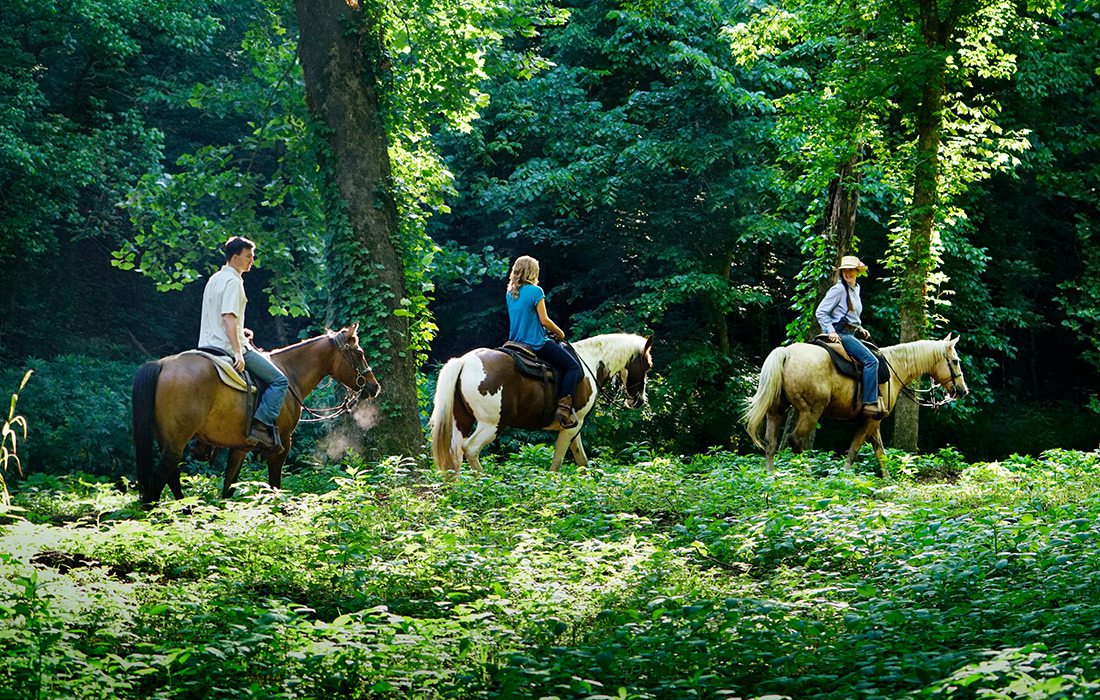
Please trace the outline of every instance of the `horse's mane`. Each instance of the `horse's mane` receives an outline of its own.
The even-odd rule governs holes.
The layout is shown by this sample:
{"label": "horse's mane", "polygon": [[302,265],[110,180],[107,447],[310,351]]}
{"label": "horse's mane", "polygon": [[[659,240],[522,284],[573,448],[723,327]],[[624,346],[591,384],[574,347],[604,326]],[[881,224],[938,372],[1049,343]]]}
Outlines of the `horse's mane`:
{"label": "horse's mane", "polygon": [[938,353],[942,351],[944,340],[918,340],[891,346],[886,346],[881,349],[888,362],[892,365],[904,366],[908,369],[924,372],[931,367],[931,362],[938,359]]}
{"label": "horse's mane", "polygon": [[573,345],[581,356],[598,357],[609,367],[625,367],[630,360],[645,350],[646,338],[638,335],[623,333],[612,333],[592,337],[577,341]]}
{"label": "horse's mane", "polygon": [[323,334],[311,338],[305,339],[291,345],[275,349],[270,354],[278,354],[295,350],[322,340],[330,340],[339,335],[343,331],[326,330]]}

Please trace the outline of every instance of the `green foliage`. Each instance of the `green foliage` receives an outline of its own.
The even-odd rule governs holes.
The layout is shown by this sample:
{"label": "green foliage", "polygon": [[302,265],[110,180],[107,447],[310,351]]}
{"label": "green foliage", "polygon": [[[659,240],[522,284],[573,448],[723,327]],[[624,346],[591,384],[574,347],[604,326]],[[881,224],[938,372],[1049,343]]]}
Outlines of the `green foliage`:
{"label": "green foliage", "polygon": [[[432,223],[431,232],[445,247],[506,257],[531,253],[540,259],[550,314],[574,339],[609,331],[654,333],[658,362],[665,366],[685,362],[684,370],[666,378],[667,416],[685,404],[731,405],[729,368],[742,364],[744,332],[750,323],[772,321],[760,311],[789,275],[788,266],[772,257],[772,248],[790,247],[792,229],[773,215],[777,199],[771,103],[765,98],[768,76],[737,66],[723,31],[742,10],[735,2],[563,3],[570,16],[565,25],[542,28],[536,47],[551,63],[523,80],[500,74],[485,86],[492,100],[468,134],[444,134],[440,139],[452,158],[457,186],[447,215]],[[496,331],[503,277],[495,267],[485,265],[482,280],[440,281],[438,312],[443,335],[459,335],[459,348],[487,344]],[[664,431],[662,421],[647,421],[638,427],[662,441],[687,432],[682,450],[700,442],[726,444],[731,431],[706,418],[692,425],[692,408],[686,408],[675,427]],[[473,287],[486,307],[473,312],[449,299]],[[698,381],[705,369],[717,372]]]}
{"label": "green foliage", "polygon": [[[132,462],[132,447],[130,442],[129,387],[135,367],[131,364],[76,355],[63,355],[49,360],[37,359],[28,361],[27,366],[37,377],[21,395],[21,410],[34,429],[20,447],[24,471],[28,473],[82,471],[95,474],[119,474],[129,470]],[[0,372],[4,379],[13,378],[12,370]]]}
{"label": "green foliage", "polygon": [[193,110],[221,127],[206,144],[177,156],[173,168],[156,167],[144,175],[124,200],[135,232],[114,254],[114,264],[124,270],[137,270],[155,280],[160,291],[178,289],[203,277],[225,261],[217,252],[230,235],[242,235],[258,242],[258,266],[271,272],[271,286],[265,290],[272,315],[306,316],[324,298],[321,289],[326,226],[323,202],[324,183],[317,178],[317,153],[325,147],[310,124],[304,101],[301,71],[297,63],[297,41],[286,25],[284,4],[273,0],[263,5],[256,18],[249,18],[238,47],[234,47],[234,61],[207,82],[198,82],[167,98],[169,105],[178,110]]}
{"label": "green foliage", "polygon": [[[679,458],[637,445],[582,472],[548,473],[549,448],[529,446],[507,460],[489,460],[489,475],[447,486],[406,460],[350,461],[319,492],[280,493],[246,482],[243,496],[222,503],[214,477],[189,477],[188,499],[146,512],[86,481],[44,479],[13,497],[33,517],[0,530],[0,687],[14,689],[10,697],[255,697],[584,698],[745,697],[854,698],[1093,697],[1100,679],[1094,640],[1100,631],[1098,453],[1052,451],[1038,457],[969,464],[951,450],[910,461],[897,482],[842,470],[838,456],[780,454],[777,476],[766,476],[760,459],[720,451]],[[48,498],[79,520],[69,526],[38,525]]]}

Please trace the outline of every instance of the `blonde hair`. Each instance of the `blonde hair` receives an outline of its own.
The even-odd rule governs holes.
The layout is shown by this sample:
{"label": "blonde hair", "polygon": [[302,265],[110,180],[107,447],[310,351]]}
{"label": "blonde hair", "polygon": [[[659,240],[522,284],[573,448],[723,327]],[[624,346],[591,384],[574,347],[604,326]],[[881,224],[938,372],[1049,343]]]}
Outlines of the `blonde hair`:
{"label": "blonde hair", "polygon": [[514,299],[518,298],[520,289],[524,284],[537,284],[539,276],[539,262],[533,257],[524,255],[516,259],[511,269],[507,291],[510,296]]}

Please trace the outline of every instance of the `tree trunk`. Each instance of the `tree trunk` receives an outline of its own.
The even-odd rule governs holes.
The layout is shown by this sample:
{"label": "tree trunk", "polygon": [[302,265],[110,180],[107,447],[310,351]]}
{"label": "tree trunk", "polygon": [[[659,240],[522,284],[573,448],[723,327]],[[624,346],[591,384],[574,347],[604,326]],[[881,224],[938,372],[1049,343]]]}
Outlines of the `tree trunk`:
{"label": "tree trunk", "polygon": [[835,252],[831,275],[820,282],[818,290],[818,300],[822,299],[827,292],[837,281],[839,274],[837,270],[841,257],[850,253],[859,201],[859,191],[857,186],[863,175],[858,167],[863,159],[862,153],[856,152],[847,161],[838,166],[836,176],[830,184],[824,230],[823,234],[830,243],[830,248]]}
{"label": "tree trunk", "polygon": [[[827,292],[836,282],[839,276],[837,268],[842,257],[850,253],[859,201],[859,191],[857,185],[863,175],[858,167],[863,159],[862,153],[856,152],[845,162],[838,166],[836,176],[830,184],[829,195],[825,217],[823,235],[830,244],[829,246],[834,252],[834,256],[831,274],[819,283],[817,298],[819,303]],[[812,449],[816,435],[816,426],[803,441],[804,449]],[[783,438],[784,442],[793,428],[793,411],[785,423]]]}
{"label": "tree trunk", "polygon": [[334,221],[329,257],[333,265],[332,305],[341,326],[357,320],[363,325],[361,343],[382,385],[382,411],[369,419],[372,426],[368,456],[401,455],[414,456],[423,452],[423,435],[419,420],[414,353],[408,351],[408,322],[395,314],[406,294],[402,256],[399,249],[396,205],[393,199],[387,136],[379,109],[381,61],[378,21],[345,0],[295,0],[301,35],[299,50],[309,109],[327,128],[327,138],[332,150],[331,176],[343,202],[350,230]]}
{"label": "tree trunk", "polygon": [[[932,267],[931,245],[935,216],[939,200],[939,151],[942,128],[942,108],[945,89],[945,65],[943,51],[948,29],[937,17],[935,0],[922,0],[920,4],[923,33],[926,47],[930,53],[927,72],[923,80],[921,100],[916,114],[917,144],[910,228],[900,280],[899,299],[900,342],[909,342],[923,338],[927,325],[927,283]],[[893,446],[911,452],[917,451],[919,428],[919,406],[907,399],[898,403],[894,411],[894,429]]]}

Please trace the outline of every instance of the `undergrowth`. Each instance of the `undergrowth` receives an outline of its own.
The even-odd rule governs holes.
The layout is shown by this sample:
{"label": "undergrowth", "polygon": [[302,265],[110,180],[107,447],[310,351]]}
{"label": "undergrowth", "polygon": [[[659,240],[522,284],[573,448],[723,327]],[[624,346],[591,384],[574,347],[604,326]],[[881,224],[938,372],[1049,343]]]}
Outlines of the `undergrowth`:
{"label": "undergrowth", "polygon": [[1088,698],[1100,693],[1100,496],[1098,454],[1062,451],[971,465],[951,450],[917,458],[890,452],[891,480],[842,470],[834,454],[782,455],[775,476],[765,474],[759,458],[715,452],[687,457],[658,454],[641,444],[582,470],[549,473],[547,447],[528,447],[507,458],[488,458],[485,476],[467,474],[453,487],[407,461],[359,462],[288,476],[284,492],[251,481],[230,501],[221,501],[215,475],[187,478],[186,499],[143,511],[126,483],[80,476],[28,478],[12,496],[25,518],[0,527],[0,698],[751,698]]}

